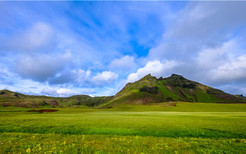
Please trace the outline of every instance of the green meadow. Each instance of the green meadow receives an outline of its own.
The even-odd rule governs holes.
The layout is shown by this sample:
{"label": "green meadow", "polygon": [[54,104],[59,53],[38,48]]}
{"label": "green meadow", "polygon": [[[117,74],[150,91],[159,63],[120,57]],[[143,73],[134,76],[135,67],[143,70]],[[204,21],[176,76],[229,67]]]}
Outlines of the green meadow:
{"label": "green meadow", "polygon": [[124,105],[108,109],[70,108],[56,108],[60,111],[47,113],[28,112],[29,108],[7,107],[0,107],[0,153],[245,153],[246,149],[246,104],[227,104],[205,103],[176,103],[164,103],[148,105]]}

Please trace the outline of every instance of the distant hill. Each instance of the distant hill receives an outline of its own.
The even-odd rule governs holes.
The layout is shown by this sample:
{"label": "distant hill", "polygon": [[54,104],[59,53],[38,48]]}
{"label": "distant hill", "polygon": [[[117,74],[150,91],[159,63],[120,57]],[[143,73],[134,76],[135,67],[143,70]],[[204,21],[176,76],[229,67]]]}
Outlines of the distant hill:
{"label": "distant hill", "polygon": [[173,74],[170,77],[157,79],[157,78],[149,74],[137,81],[132,83],[128,83],[121,91],[116,94],[112,100],[105,104],[105,107],[113,107],[123,103],[132,104],[141,104],[158,103],[172,101],[198,102],[215,103],[245,103],[246,100],[240,97],[234,96],[217,89],[189,80],[180,75]]}
{"label": "distant hill", "polygon": [[195,102],[214,103],[246,103],[246,98],[240,95],[231,95],[222,91],[187,79],[180,75],[173,74],[170,77],[157,79],[157,78],[149,74],[141,79],[135,82],[126,84],[125,87],[114,96],[92,97],[85,95],[77,95],[69,97],[58,97],[36,96],[26,95],[14,92],[7,90],[0,90],[0,106],[7,106],[30,107],[34,108],[45,107],[72,107],[77,106],[84,107],[105,108],[109,108],[114,107],[121,104],[144,104],[159,103],[173,101]]}
{"label": "distant hill", "polygon": [[45,107],[71,107],[75,106],[88,107],[93,107],[107,102],[112,99],[112,96],[97,97],[93,97],[86,95],[77,95],[69,97],[54,97],[42,96],[38,96],[26,95],[15,92],[14,92],[7,90],[0,90],[0,105],[3,106],[7,106],[26,107],[34,108]]}

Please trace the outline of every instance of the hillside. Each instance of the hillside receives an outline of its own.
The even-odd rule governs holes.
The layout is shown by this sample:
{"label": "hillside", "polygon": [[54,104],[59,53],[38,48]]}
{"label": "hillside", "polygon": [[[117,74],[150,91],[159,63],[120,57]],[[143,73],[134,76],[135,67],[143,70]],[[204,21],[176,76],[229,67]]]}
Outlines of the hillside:
{"label": "hillside", "polygon": [[240,97],[237,97],[233,95],[228,94],[220,90],[192,81],[187,79],[182,76],[174,74],[169,77],[165,78],[161,78],[157,79],[149,74],[139,80],[133,83],[128,83],[121,91],[116,94],[112,100],[107,103],[104,107],[113,107],[123,103],[126,104],[141,104],[158,103],[172,101],[196,102],[213,103],[245,103],[246,101]]}
{"label": "hillside", "polygon": [[222,91],[187,79],[182,76],[174,74],[169,77],[165,78],[161,78],[157,79],[149,74],[141,79],[135,82],[126,84],[125,87],[114,96],[95,97],[91,97],[87,95],[77,95],[69,97],[58,97],[36,96],[26,95],[14,92],[7,90],[0,90],[0,106],[6,106],[29,107],[35,108],[44,107],[73,107],[78,106],[82,107],[109,108],[117,106],[121,104],[142,104],[159,103],[173,101],[193,102],[214,103],[246,103],[245,97],[238,95],[231,95],[226,93]]}
{"label": "hillside", "polygon": [[15,92],[14,92],[7,90],[0,90],[0,106],[7,106],[26,107],[34,108],[45,107],[71,107],[75,106],[92,107],[108,102],[112,98],[111,96],[99,97],[93,97],[86,95],[77,95],[69,97],[56,97],[38,96],[26,95]]}

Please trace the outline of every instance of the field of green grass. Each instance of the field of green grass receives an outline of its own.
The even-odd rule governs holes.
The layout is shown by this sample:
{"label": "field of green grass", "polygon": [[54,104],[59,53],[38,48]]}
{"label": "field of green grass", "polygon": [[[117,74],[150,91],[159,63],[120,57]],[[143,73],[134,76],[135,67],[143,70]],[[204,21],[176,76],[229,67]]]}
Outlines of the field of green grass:
{"label": "field of green grass", "polygon": [[0,153],[96,153],[245,153],[246,149],[246,104],[226,104],[204,103],[183,103],[172,103],[145,105],[123,105],[116,108],[106,109],[65,108],[58,108],[59,112],[46,113],[26,112],[31,109],[12,107],[0,107]]}

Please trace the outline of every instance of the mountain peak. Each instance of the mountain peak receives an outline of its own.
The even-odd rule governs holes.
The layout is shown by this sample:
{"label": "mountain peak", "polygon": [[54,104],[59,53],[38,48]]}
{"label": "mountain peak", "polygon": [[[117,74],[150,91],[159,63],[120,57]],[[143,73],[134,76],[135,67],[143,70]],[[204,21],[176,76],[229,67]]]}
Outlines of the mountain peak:
{"label": "mountain peak", "polygon": [[150,74],[148,74],[139,80],[135,82],[127,84],[122,90],[115,95],[114,99],[111,100],[108,105],[111,104],[111,106],[115,105],[119,103],[132,103],[139,104],[158,103],[172,101],[198,102],[228,103],[232,103],[237,102],[237,103],[246,102],[242,98],[238,97],[225,93],[221,90],[212,88],[191,80],[184,78],[182,75],[174,74],[166,78],[161,77],[158,79]]}
{"label": "mountain peak", "polygon": [[147,82],[152,83],[157,82],[157,79],[154,75],[153,77],[150,73],[148,74],[139,80],[135,82]]}
{"label": "mountain peak", "polygon": [[173,74],[169,77],[172,78],[185,79],[182,75],[174,74]]}
{"label": "mountain peak", "polygon": [[154,77],[149,73],[150,74],[148,74],[141,79],[146,79]]}

